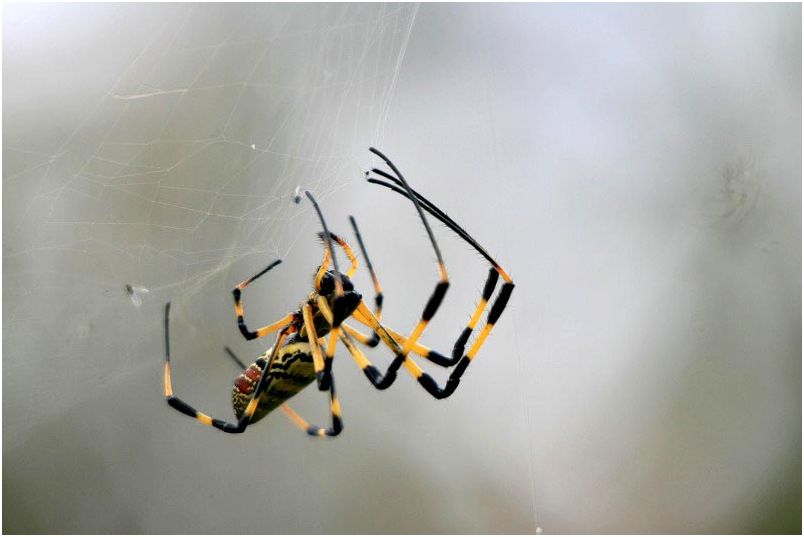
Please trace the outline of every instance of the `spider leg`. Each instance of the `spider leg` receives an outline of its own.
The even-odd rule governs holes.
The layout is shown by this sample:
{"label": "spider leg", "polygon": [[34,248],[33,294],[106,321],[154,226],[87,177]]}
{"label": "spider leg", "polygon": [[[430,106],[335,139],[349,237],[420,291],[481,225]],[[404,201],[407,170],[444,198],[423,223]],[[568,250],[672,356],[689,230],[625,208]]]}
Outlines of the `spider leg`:
{"label": "spider leg", "polygon": [[313,360],[315,374],[318,382],[319,390],[324,391],[329,387],[324,385],[324,370],[325,368],[323,355],[320,347],[317,333],[315,328],[311,304],[307,303],[302,307],[302,313],[304,324],[304,329],[306,332],[307,338],[310,344]]}
{"label": "spider leg", "polygon": [[[214,427],[227,433],[241,433],[245,431],[258,405],[259,398],[265,388],[267,373],[270,367],[265,367],[255,390],[242,416],[236,424],[214,418],[197,410],[186,402],[174,395],[172,386],[170,362],[169,316],[171,303],[169,301],[165,307],[165,354],[164,377],[164,393],[169,406],[209,427]],[[296,330],[291,326],[285,326],[278,334],[268,363],[273,360],[287,335]]]}
{"label": "spider leg", "polygon": [[334,383],[334,379],[331,379],[329,388],[330,397],[331,426],[326,428],[311,424],[306,421],[287,404],[284,404],[280,407],[296,426],[311,436],[320,438],[337,436],[343,429],[343,423],[340,404],[335,391]]}
{"label": "spider leg", "polygon": [[[374,288],[375,295],[374,299],[375,305],[374,316],[379,320],[382,314],[383,294],[380,283],[369,257],[361,234],[353,216],[348,217],[355,233],[359,246],[364,258],[371,277]],[[371,347],[375,347],[379,344],[380,338],[376,332],[372,332],[372,336],[368,336],[343,322],[342,326],[353,337],[365,345]]]}
{"label": "spider leg", "polygon": [[387,389],[395,380],[397,371],[403,364],[408,371],[429,394],[438,399],[449,397],[457,388],[461,378],[490,333],[505,307],[513,290],[513,284],[504,284],[492,305],[485,324],[479,335],[470,348],[457,362],[456,368],[452,369],[445,385],[441,387],[434,378],[423,371],[419,365],[410,357],[400,353],[399,343],[394,340],[390,330],[371,317],[371,313],[362,302],[356,313],[365,318],[371,328],[380,334],[381,339],[396,356],[384,374],[379,371],[351,341],[346,342],[348,338],[342,338],[347,348],[372,384],[379,389]]}
{"label": "spider leg", "polygon": [[[324,256],[314,278],[314,286],[318,290],[322,279],[328,270],[331,262],[333,262],[332,255],[329,249],[329,241],[326,240],[327,235],[323,232],[319,232],[318,236],[324,242]],[[346,254],[350,261],[350,267],[346,274],[347,277],[352,278],[358,267],[358,261],[349,245],[341,238],[333,233],[329,232],[329,238],[339,244]]]}
{"label": "spider leg", "polygon": [[[379,157],[391,168],[397,179],[405,188],[418,213],[428,235],[434,251],[436,255],[440,278],[426,304],[419,321],[411,333],[405,338],[401,348],[394,338],[385,330],[377,319],[361,300],[357,310],[368,322],[373,331],[396,355],[388,369],[384,375],[364,358],[359,362],[364,372],[375,387],[382,389],[389,387],[394,381],[396,377],[396,372],[402,364],[407,362],[407,356],[415,346],[418,340],[437,311],[444,297],[449,286],[449,282],[445,265],[439,248],[432,231],[420,205],[418,198],[414,195],[401,173],[396,167],[382,152],[373,147],[369,150]],[[333,327],[330,338],[329,353],[334,352],[334,343],[340,332],[340,320],[336,318]],[[352,219],[353,226],[359,237],[355,221]],[[359,239],[363,252],[366,257],[365,247]],[[376,288],[380,288],[375,274]],[[350,345],[350,352],[356,347]],[[351,342],[347,336],[343,340]]]}
{"label": "spider leg", "polygon": [[[374,314],[377,319],[381,319],[383,302],[383,294],[381,285],[369,257],[361,234],[354,217],[350,215],[349,219],[357,239],[359,247],[364,258],[372,280],[375,294],[374,298],[375,306]],[[371,339],[365,343],[371,347],[376,346],[379,342],[379,336],[374,332]]]}
{"label": "spider leg", "polygon": [[[371,336],[366,335],[347,323],[343,323],[342,326],[349,334],[351,336],[357,340],[362,344],[372,348],[377,346],[380,340],[379,336],[373,332]],[[415,346],[414,351],[415,353]]]}
{"label": "spider leg", "polygon": [[[484,311],[496,285],[499,271],[492,266],[485,285],[481,300],[468,324],[454,345],[452,359],[415,342],[411,346],[409,338],[406,342],[398,333],[382,325],[372,314],[365,303],[361,302],[352,317],[372,329],[389,349],[395,354],[395,358],[383,374],[355,347],[344,342],[371,383],[378,389],[387,389],[395,380],[397,371],[403,365],[427,392],[439,399],[448,397],[455,391],[463,374],[487,338],[506,306],[514,287],[513,281],[504,283],[491,306],[486,322],[478,337],[467,352],[463,353],[465,345]],[[442,387],[403,351],[408,347],[420,351],[424,357],[435,363],[446,367],[456,365],[449,377],[446,384]]]}
{"label": "spider leg", "polygon": [[[328,267],[330,258],[333,266],[335,293],[330,330],[330,344],[327,348],[327,354],[323,371],[318,371],[318,364],[316,364],[316,373],[319,389],[323,391],[329,388],[332,379],[331,366],[334,356],[334,350],[341,323],[352,312],[348,305],[353,299],[354,294],[344,294],[342,274],[338,266],[337,258],[333,250],[332,241],[336,240],[344,249],[352,264],[347,276],[355,271],[357,267],[357,259],[345,242],[329,231],[323,214],[316,200],[310,191],[305,191],[305,194],[312,204],[318,216],[323,229],[322,237],[325,242],[325,249],[324,260],[315,278],[315,289],[319,291],[321,281]],[[309,329],[314,331],[314,327],[310,322]],[[305,324],[309,323],[306,319]]]}
{"label": "spider leg", "polygon": [[399,347],[397,343],[389,344],[390,338],[387,329],[379,325],[378,330],[381,340],[387,344],[396,353],[396,357],[384,374],[378,370],[358,347],[356,347],[347,332],[341,333],[341,339],[358,365],[375,388],[383,390],[389,387],[396,379],[396,374],[400,366],[404,364],[408,369],[412,368],[411,372],[420,372],[421,370],[412,358],[400,355],[398,351]]}
{"label": "spider leg", "polygon": [[[373,172],[390,180],[393,184],[369,177],[369,182],[379,184],[397,192],[412,201],[427,231],[436,254],[442,278],[428,302],[419,322],[409,336],[403,338],[395,332],[383,326],[362,302],[351,316],[369,326],[395,355],[394,359],[384,375],[363,356],[353,353],[361,368],[375,387],[385,389],[393,383],[397,370],[404,364],[409,373],[433,396],[440,399],[450,396],[457,387],[461,377],[487,338],[506,306],[514,287],[513,281],[497,262],[461,227],[428,200],[412,189],[394,164],[378,150],[370,148],[372,152],[382,158],[392,171],[393,175],[374,168]],[[439,220],[472,246],[491,263],[492,267],[489,272],[480,301],[466,326],[454,345],[451,358],[418,344],[418,339],[435,313],[448,287],[446,272],[440,252],[428,223],[423,213],[423,209]],[[435,363],[446,367],[455,366],[443,387],[421,369],[415,361],[407,356],[411,350]],[[503,286],[491,306],[485,324],[477,338],[464,355],[464,350],[470,337],[487,307],[500,276],[504,279]],[[347,346],[351,351],[357,347]]]}
{"label": "spider leg", "polygon": [[[495,269],[491,268],[481,297],[471,318],[453,346],[451,357],[446,356],[417,342],[413,346],[411,351],[437,365],[444,367],[451,367],[457,364],[463,355],[467,341],[473,332],[487,306],[495,288],[499,275]],[[353,337],[362,343],[369,339],[366,335],[347,325],[347,329]],[[386,326],[386,330],[400,345],[404,345],[405,337]],[[353,317],[360,322],[368,326],[368,321],[356,311]]]}
{"label": "spider leg", "polygon": [[[326,389],[331,380],[331,369],[341,324],[348,315],[346,304],[342,296],[336,296],[331,316],[328,320],[332,324],[329,336],[329,342],[327,346],[324,367],[324,371],[319,381],[319,389]],[[343,249],[349,259],[351,264],[350,268],[346,274],[347,277],[352,278],[358,267],[358,261],[351,248],[343,239],[333,233],[329,233],[330,237]],[[326,310],[330,310],[327,306]]]}
{"label": "spider leg", "polygon": [[454,365],[461,357],[466,343],[491,296],[496,285],[497,277],[493,275],[492,270],[504,279],[503,287],[511,288],[506,292],[509,296],[514,286],[512,279],[505,271],[478,242],[467,233],[463,228],[426,198],[395,177],[381,170],[374,168],[373,172],[392,181],[396,186],[374,178],[368,178],[369,182],[386,187],[410,199],[411,195],[420,202],[423,208],[471,245],[482,256],[492,265],[481,299],[469,323],[455,344],[450,362]]}
{"label": "spider leg", "polygon": [[[412,353],[424,358],[437,365],[444,367],[449,367],[454,365],[452,359],[418,342],[410,349]],[[377,344],[373,344],[374,336],[370,337],[348,324],[344,323],[343,326],[350,336],[362,344],[373,348]],[[398,345],[403,345],[405,341],[404,336],[385,325],[383,325],[386,330]],[[358,313],[352,316],[360,322],[368,325]],[[377,334],[376,339],[379,344],[380,338]],[[376,336],[376,331],[371,333]]]}
{"label": "spider leg", "polygon": [[396,356],[384,374],[368,360],[362,352],[352,344],[348,336],[341,339],[369,380],[377,389],[383,390],[389,387],[396,379],[396,372],[407,359],[402,352],[402,348],[379,321],[375,318],[365,303],[361,301],[353,315],[358,314],[365,319],[366,324],[379,336],[381,340]]}
{"label": "spider leg", "polygon": [[436,255],[440,278],[426,304],[419,321],[413,330],[405,339],[400,353],[395,359],[400,365],[404,358],[410,351],[424,331],[441,304],[449,286],[447,271],[439,248],[429,224],[425,216],[418,198],[412,191],[404,177],[391,160],[373,146],[370,151],[382,159],[394,173],[397,180],[401,183],[408,195],[407,197],[412,201],[428,234],[431,244]]}
{"label": "spider leg", "polygon": [[[331,239],[337,243],[344,251],[350,262],[350,267],[346,274],[347,277],[352,278],[358,267],[358,260],[350,246],[339,236],[330,232]],[[322,231],[317,235],[326,243],[325,238]]]}
{"label": "spider leg", "polygon": [[513,283],[505,283],[495,299],[487,316],[486,323],[469,349],[458,361],[456,367],[452,369],[445,385],[441,386],[429,375],[423,372],[419,366],[411,360],[407,361],[405,365],[411,374],[427,392],[437,399],[449,397],[456,390],[462,376],[484,343],[506,306],[514,287]]}
{"label": "spider leg", "polygon": [[[306,432],[311,436],[318,437],[328,437],[337,436],[342,431],[343,427],[340,405],[334,389],[334,382],[330,387],[330,408],[332,425],[328,428],[323,428],[315,425],[311,425],[297,414],[289,405],[285,404],[281,405],[281,408],[289,419],[300,428]],[[224,349],[234,362],[244,370],[248,367],[227,345]]]}
{"label": "spider leg", "polygon": [[411,193],[425,210],[440,221],[468,243],[483,257],[485,258],[500,275],[506,283],[512,283],[512,279],[504,270],[480,244],[474,239],[460,226],[452,219],[432,203],[410,187],[405,188],[401,188],[405,186],[396,178],[376,168],[371,171],[390,180],[401,187],[398,187],[375,178],[367,178],[368,182],[380,185],[390,189],[411,200]]}
{"label": "spider leg", "polygon": [[225,351],[229,356],[241,369],[241,370],[245,370],[248,366],[227,346],[225,346],[224,349]]}
{"label": "spider leg", "polygon": [[[385,374],[382,374],[368,359],[359,347],[352,342],[348,332],[344,331],[340,335],[342,341],[358,365],[375,388],[383,390],[389,387],[396,379],[396,373],[401,362],[398,365],[396,360],[391,364]],[[384,340],[383,336],[379,337]]]}
{"label": "spider leg", "polygon": [[[344,298],[340,297],[336,298],[333,308],[330,307],[326,299],[319,295],[316,300],[319,311],[331,326],[329,334],[329,341],[326,347],[323,368],[322,370],[316,369],[316,375],[318,382],[319,390],[325,390],[329,387],[332,377],[331,369],[334,358],[334,352],[336,347],[342,321],[349,315],[345,312],[345,304],[339,301]],[[305,325],[311,326],[309,332],[315,337],[316,341],[310,340],[314,355],[314,365],[316,362],[315,353],[322,351],[316,349],[318,344],[315,326],[312,323],[312,315],[311,311],[307,314],[310,320],[305,319]],[[309,304],[307,304],[308,309],[313,307]]]}
{"label": "spider leg", "polygon": [[[427,347],[417,342],[412,347],[411,352],[428,360],[431,362],[444,367],[448,367],[454,365],[449,357],[444,356],[438,352]],[[381,338],[373,331],[371,337],[363,333],[347,323],[343,323],[342,326],[347,331],[350,336],[362,344],[372,348],[378,344]],[[399,345],[403,345],[405,340],[404,336],[384,325],[386,330]],[[353,317],[360,322],[367,325],[357,313]]]}
{"label": "spider leg", "polygon": [[324,358],[314,323],[311,303],[303,305],[302,312],[306,336],[310,345],[314,368],[320,390],[329,389],[330,395],[331,427],[325,428],[310,424],[300,416],[287,404],[280,406],[286,415],[300,428],[312,436],[321,437],[328,437],[337,436],[343,428],[340,405],[335,390],[333,377],[329,378],[327,386],[322,388],[322,378],[324,371]]}
{"label": "spider leg", "polygon": [[289,323],[293,320],[294,315],[290,314],[276,322],[253,331],[249,330],[246,325],[244,319],[244,309],[241,300],[241,291],[254,281],[282,262],[280,259],[277,259],[260,272],[237,285],[232,291],[234,299],[238,326],[246,340],[251,340],[262,337],[281,328]]}

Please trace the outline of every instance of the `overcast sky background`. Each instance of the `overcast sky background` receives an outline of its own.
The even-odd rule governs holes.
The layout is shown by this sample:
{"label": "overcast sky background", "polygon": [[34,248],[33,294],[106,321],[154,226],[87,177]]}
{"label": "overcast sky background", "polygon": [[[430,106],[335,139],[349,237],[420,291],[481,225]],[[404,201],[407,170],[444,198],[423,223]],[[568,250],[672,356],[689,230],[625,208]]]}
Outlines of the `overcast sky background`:
{"label": "overcast sky background", "polygon": [[[207,4],[9,5],[3,8],[3,522],[4,532],[440,533],[787,532],[801,532],[801,5]],[[362,171],[380,163],[366,151],[370,144],[385,150],[417,189],[450,214],[498,259],[518,284],[508,308],[452,398],[436,402],[405,374],[385,393],[372,388],[343,349],[335,365],[346,430],[332,442],[309,439],[277,413],[235,438],[206,428],[170,409],[162,398],[163,305],[173,300],[174,387],[179,395],[214,417],[231,418],[230,389],[238,368],[222,352],[225,344],[250,361],[271,343],[243,341],[236,327],[230,289],[280,256],[286,261],[244,295],[249,323],[266,324],[292,310],[305,297],[321,253],[312,207],[291,203],[297,185],[315,191],[332,229],[352,240],[347,215],[357,217],[386,294],[385,321],[402,332],[412,330],[437,278],[434,256],[410,203],[362,180]],[[474,307],[486,274],[486,262],[442,226],[434,224],[453,286],[423,342],[448,352]],[[311,389],[293,403],[311,422],[327,419],[327,399]],[[361,271],[355,282],[369,296],[370,279]],[[376,349],[370,359],[386,365],[389,354]],[[129,297],[125,285],[148,289]]]}

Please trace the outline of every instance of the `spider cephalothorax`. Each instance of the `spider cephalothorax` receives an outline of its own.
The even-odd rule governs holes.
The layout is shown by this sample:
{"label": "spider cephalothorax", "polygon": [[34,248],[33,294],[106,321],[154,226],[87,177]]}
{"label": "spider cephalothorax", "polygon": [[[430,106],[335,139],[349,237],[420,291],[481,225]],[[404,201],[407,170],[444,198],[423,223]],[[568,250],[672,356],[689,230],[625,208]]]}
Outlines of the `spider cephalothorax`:
{"label": "spider cephalothorax", "polygon": [[[325,273],[322,279],[318,290],[318,294],[326,298],[329,306],[333,313],[334,323],[339,325],[341,322],[353,314],[362,299],[362,295],[354,290],[354,286],[347,275],[342,275],[336,276],[335,272],[330,270]],[[339,290],[336,284],[339,276],[341,284]],[[325,330],[328,332],[329,328],[325,326]],[[323,335],[324,331],[319,333]]]}
{"label": "spider cephalothorax", "polygon": [[[277,260],[254,276],[238,284],[233,291],[238,327],[247,340],[256,339],[274,332],[278,333],[275,344],[248,367],[229,351],[244,371],[235,380],[232,395],[237,423],[216,419],[198,411],[174,395],[171,382],[169,342],[169,302],[165,309],[166,357],[164,375],[165,395],[169,405],[204,424],[231,433],[241,432],[276,408],[281,407],[294,423],[314,436],[336,436],[342,429],[341,408],[335,390],[331,366],[337,344],[341,341],[375,388],[385,389],[395,382],[397,373],[403,366],[429,394],[439,399],[448,397],[456,390],[462,376],[487,338],[506,306],[514,287],[513,281],[497,262],[464,230],[443,212],[409,186],[395,165],[377,149],[370,149],[391,168],[392,174],[375,168],[371,171],[390,182],[371,177],[369,181],[395,191],[412,201],[427,232],[436,256],[439,278],[416,326],[406,336],[381,322],[383,294],[354,218],[350,220],[374,285],[374,310],[368,307],[350,280],[359,264],[350,246],[340,237],[329,232],[319,206],[310,192],[304,192],[317,212],[323,229],[324,257],[313,279],[313,290],[297,311],[291,312],[278,321],[252,331],[245,325],[241,291],[281,262]],[[449,287],[447,272],[434,236],[423,211],[430,213],[478,251],[491,265],[479,303],[448,357],[417,342],[436,313]],[[315,380],[319,389],[330,393],[331,426],[326,428],[309,424],[287,405],[285,401]],[[371,363],[355,342],[373,348],[381,342],[394,354],[393,360],[384,373]],[[411,354],[417,355],[439,366],[453,368],[444,386],[422,370]],[[346,273],[340,271],[333,249],[336,243],[351,262]],[[465,351],[469,339],[487,308],[486,322],[469,348]],[[363,333],[346,322],[354,320],[368,328],[371,335]],[[500,277],[504,282],[495,299],[490,303]]]}

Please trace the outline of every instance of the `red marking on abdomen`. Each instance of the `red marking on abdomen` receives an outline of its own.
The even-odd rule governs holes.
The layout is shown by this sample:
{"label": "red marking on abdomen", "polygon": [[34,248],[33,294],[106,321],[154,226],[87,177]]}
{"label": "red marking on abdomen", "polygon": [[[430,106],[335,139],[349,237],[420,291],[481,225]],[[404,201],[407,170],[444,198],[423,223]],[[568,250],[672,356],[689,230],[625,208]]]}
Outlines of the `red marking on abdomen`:
{"label": "red marking on abdomen", "polygon": [[246,394],[252,394],[254,387],[254,383],[252,382],[243,375],[234,380],[234,385],[237,390],[241,393]]}
{"label": "red marking on abdomen", "polygon": [[253,381],[258,381],[262,373],[262,372],[258,367],[251,366],[243,373],[246,377]]}

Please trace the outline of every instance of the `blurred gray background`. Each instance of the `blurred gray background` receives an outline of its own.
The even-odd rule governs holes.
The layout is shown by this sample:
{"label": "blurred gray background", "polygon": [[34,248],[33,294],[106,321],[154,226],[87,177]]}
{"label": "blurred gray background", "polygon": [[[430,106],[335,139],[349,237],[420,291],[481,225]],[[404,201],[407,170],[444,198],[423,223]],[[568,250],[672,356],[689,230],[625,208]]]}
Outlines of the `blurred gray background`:
{"label": "blurred gray background", "polygon": [[[492,5],[388,4],[6,5],[3,9],[3,525],[4,532],[344,533],[801,532],[801,5]],[[437,278],[433,254],[410,203],[362,180],[362,171],[380,163],[366,151],[370,144],[385,150],[415,187],[447,211],[495,255],[518,283],[510,304],[453,398],[435,402],[405,374],[386,392],[375,391],[343,350],[335,364],[346,427],[339,439],[315,442],[278,413],[237,437],[210,430],[168,408],[162,396],[163,304],[173,300],[174,389],[207,413],[228,419],[230,387],[238,368],[222,352],[225,344],[250,361],[271,342],[244,342],[236,328],[230,288],[280,256],[286,262],[245,293],[246,317],[254,325],[277,319],[304,299],[321,252],[311,206],[291,203],[297,185],[315,191],[333,230],[351,238],[347,215],[357,216],[385,290],[387,323],[411,331]],[[454,284],[423,342],[449,351],[476,302],[488,268],[481,258],[440,224],[435,227]],[[293,403],[311,421],[327,420],[326,397],[310,389]],[[355,282],[368,293],[370,281],[362,270]],[[389,354],[377,349],[370,358],[387,365]]]}

